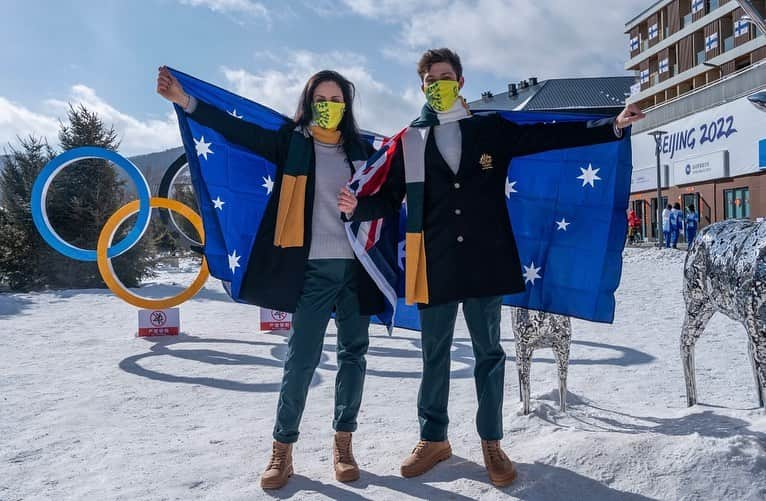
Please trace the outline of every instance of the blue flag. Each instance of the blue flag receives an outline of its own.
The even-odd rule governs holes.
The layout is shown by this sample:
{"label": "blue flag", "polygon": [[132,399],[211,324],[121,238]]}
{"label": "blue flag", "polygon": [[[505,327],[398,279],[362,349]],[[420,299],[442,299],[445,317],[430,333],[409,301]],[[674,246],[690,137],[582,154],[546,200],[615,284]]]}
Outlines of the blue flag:
{"label": "blue flag", "polygon": [[[627,133],[623,139],[596,145],[556,150],[513,159],[509,166],[505,192],[507,205],[519,252],[526,291],[505,297],[505,304],[600,322],[612,322],[615,308],[614,294],[620,282],[623,249],[627,230],[627,208],[632,168],[630,138]],[[403,294],[404,221],[406,216],[402,210],[399,233],[398,254],[395,265],[390,262],[391,251],[382,235],[387,229],[384,220],[349,224],[348,230],[356,244],[354,248],[368,271],[389,300],[390,310],[381,318],[393,318],[393,326],[419,330],[417,307],[404,305]],[[365,171],[358,171],[351,185],[361,193],[374,192],[390,166],[385,157],[392,158],[396,143],[395,139],[383,146],[378,157],[371,158]],[[544,113],[500,112],[503,117],[518,124],[592,120],[600,117]]]}
{"label": "blue flag", "polygon": [[[509,168],[506,189],[507,203],[526,283],[526,292],[507,296],[504,304],[560,314],[592,321],[610,323],[614,320],[615,303],[614,294],[621,279],[622,257],[627,231],[627,213],[632,167],[630,135],[627,130],[622,140],[602,144],[552,151],[513,159]],[[531,123],[554,120],[559,121],[589,120],[600,117],[515,112],[502,114],[506,118],[518,123]]]}
{"label": "blue flag", "polygon": [[[614,313],[614,293],[620,281],[621,259],[627,228],[626,216],[631,174],[630,138],[628,134],[622,140],[598,145],[560,150],[514,159],[509,167],[506,190],[508,207],[527,285],[527,292],[506,297],[505,304],[541,310],[599,322],[612,322]],[[249,150],[228,142],[222,135],[195,122],[176,106],[181,134],[206,234],[205,253],[212,276],[223,281],[232,299],[239,301],[241,282],[276,176],[276,166]],[[170,70],[188,93],[240,119],[276,131],[288,122],[288,118],[271,109],[175,70]],[[536,113],[504,112],[503,117],[518,123],[593,119],[598,117]],[[419,330],[419,319],[416,308],[399,299],[393,323],[399,327]],[[400,226],[399,256],[403,253],[404,225]],[[391,324],[390,317],[383,313],[378,322]],[[368,135],[368,141],[381,139]],[[401,296],[401,283],[395,287]]]}

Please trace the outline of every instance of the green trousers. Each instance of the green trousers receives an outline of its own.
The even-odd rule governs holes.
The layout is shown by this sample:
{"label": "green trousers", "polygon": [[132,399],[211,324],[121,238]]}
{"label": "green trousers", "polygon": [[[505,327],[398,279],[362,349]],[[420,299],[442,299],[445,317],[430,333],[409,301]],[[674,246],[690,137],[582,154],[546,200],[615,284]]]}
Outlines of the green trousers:
{"label": "green trousers", "polygon": [[[463,311],[472,342],[475,363],[474,374],[478,403],[476,422],[479,435],[484,440],[500,440],[503,434],[502,412],[504,385],[505,354],[500,343],[500,326],[502,295],[463,300]],[[458,306],[457,302],[420,309],[423,371],[418,400],[418,411],[421,439],[429,441],[445,441],[447,437],[451,349]]]}
{"label": "green trousers", "polygon": [[354,260],[338,259],[308,260],[304,286],[293,317],[293,332],[288,341],[288,349],[278,403],[276,422],[273,434],[275,440],[285,443],[292,443],[298,440],[300,423],[310,383],[321,357],[326,329],[334,308],[336,313],[337,337],[337,360],[338,366],[335,389],[335,405],[333,426],[336,431],[355,431],[357,426],[356,418],[361,404],[366,366],[365,356],[369,342],[369,316],[360,315],[357,291],[357,266]]}

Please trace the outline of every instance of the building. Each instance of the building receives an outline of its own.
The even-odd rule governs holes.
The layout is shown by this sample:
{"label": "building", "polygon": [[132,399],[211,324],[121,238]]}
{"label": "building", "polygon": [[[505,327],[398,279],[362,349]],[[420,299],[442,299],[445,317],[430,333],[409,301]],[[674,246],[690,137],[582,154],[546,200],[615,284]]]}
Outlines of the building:
{"label": "building", "polygon": [[[624,68],[635,72],[637,79],[628,102],[637,103],[647,114],[647,118],[633,126],[633,175],[631,189],[631,206],[643,221],[643,234],[656,238],[657,199],[657,164],[654,139],[649,133],[660,130],[665,132],[660,143],[662,206],[669,202],[698,208],[702,225],[729,218],[756,218],[766,216],[766,113],[749,99],[766,88],[766,37],[753,18],[748,17],[739,2],[734,0],[662,0],[655,3],[625,25],[630,57]],[[747,1],[749,10],[763,17],[766,13],[766,0]]]}
{"label": "building", "polygon": [[629,76],[622,77],[566,78],[539,81],[534,77],[515,83],[509,83],[507,90],[496,94],[488,91],[483,93],[481,99],[468,103],[471,110],[479,112],[486,110],[527,111],[568,113],[579,114],[591,114],[607,116],[615,116],[624,108],[626,99],[630,94],[630,89],[636,78]]}

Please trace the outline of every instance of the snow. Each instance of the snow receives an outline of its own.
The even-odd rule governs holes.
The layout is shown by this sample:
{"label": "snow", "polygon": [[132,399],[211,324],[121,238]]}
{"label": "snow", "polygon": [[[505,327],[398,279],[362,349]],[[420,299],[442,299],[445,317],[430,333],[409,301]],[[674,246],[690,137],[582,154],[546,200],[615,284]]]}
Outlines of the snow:
{"label": "snow", "polygon": [[[518,466],[519,479],[505,490],[488,483],[474,422],[476,407],[471,346],[464,320],[459,319],[454,343],[450,410],[453,457],[422,477],[403,480],[397,469],[418,438],[415,402],[421,366],[418,333],[397,330],[389,338],[382,327],[373,327],[364,401],[353,444],[362,472],[361,480],[347,485],[336,482],[332,473],[331,426],[335,363],[335,326],[329,326],[323,359],[314,379],[294,456],[296,474],[282,491],[263,492],[258,477],[268,460],[285,340],[283,335],[258,332],[258,308],[231,303],[219,283],[211,279],[200,295],[180,308],[183,335],[176,338],[135,339],[137,312],[104,290],[75,290],[28,294],[0,294],[0,499],[153,499],[468,499],[766,499],[766,415],[757,405],[743,327],[722,316],[715,316],[698,345],[696,364],[700,405],[687,409],[678,345],[683,310],[682,287],[683,251],[627,248],[614,325],[574,321],[567,414],[559,413],[555,370],[551,350],[537,351],[532,371],[533,413],[521,416],[510,318],[504,310],[504,344],[507,354],[504,448]],[[140,293],[164,296],[192,280],[197,268],[184,261],[178,269],[166,268]]]}

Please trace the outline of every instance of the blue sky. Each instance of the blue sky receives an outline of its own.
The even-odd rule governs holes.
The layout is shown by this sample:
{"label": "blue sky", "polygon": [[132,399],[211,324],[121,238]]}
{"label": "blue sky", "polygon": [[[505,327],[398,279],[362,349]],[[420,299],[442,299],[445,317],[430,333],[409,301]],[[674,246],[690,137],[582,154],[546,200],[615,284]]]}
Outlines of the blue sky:
{"label": "blue sky", "polygon": [[0,22],[0,61],[4,73],[0,81],[0,146],[15,141],[16,135],[46,135],[55,146],[58,120],[64,118],[67,103],[83,103],[97,111],[122,134],[125,154],[146,153],[180,144],[172,109],[153,91],[157,65],[167,64],[291,115],[304,80],[313,72],[327,67],[343,72],[357,84],[360,125],[390,134],[416,114],[422,102],[414,67],[419,54],[429,47],[448,46],[460,52],[466,70],[465,98],[476,99],[483,90],[503,90],[509,82],[533,76],[543,79],[558,77],[620,75],[628,49],[623,24],[650,4],[651,0],[577,0],[550,0],[296,0],[292,1],[244,0],[28,0],[4,2]]}

